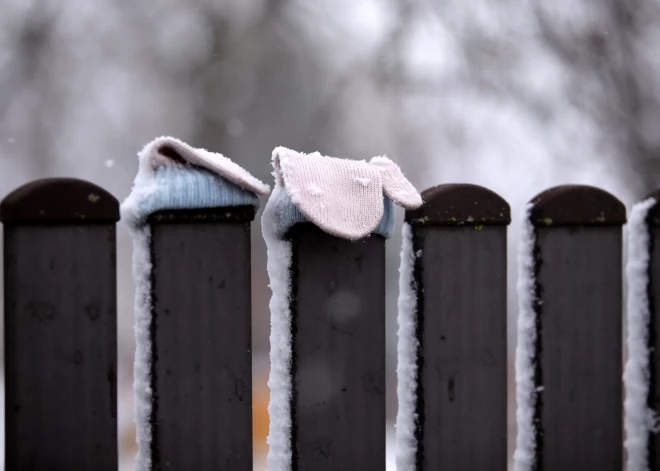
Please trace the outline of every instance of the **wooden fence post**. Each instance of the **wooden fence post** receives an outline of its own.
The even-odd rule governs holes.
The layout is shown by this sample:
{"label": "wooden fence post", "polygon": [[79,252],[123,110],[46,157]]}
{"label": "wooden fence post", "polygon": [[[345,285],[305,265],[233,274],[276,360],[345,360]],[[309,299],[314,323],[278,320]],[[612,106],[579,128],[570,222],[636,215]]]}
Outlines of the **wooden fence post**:
{"label": "wooden fence post", "polygon": [[416,299],[416,312],[398,314],[411,315],[416,329],[414,341],[400,337],[399,341],[418,345],[416,379],[408,388],[415,391],[416,431],[414,465],[411,469],[426,471],[444,469],[507,470],[507,448],[507,226],[510,222],[510,208],[506,201],[491,191],[475,185],[453,184],[430,188],[423,193],[424,204],[419,210],[406,211],[406,221],[410,226],[414,263],[412,288]]}
{"label": "wooden fence post", "polygon": [[620,471],[623,465],[622,402],[622,226],[626,221],[625,207],[617,198],[602,190],[588,186],[568,185],[553,188],[542,193],[532,200],[529,216],[534,229],[534,311],[536,316],[537,336],[534,361],[537,396],[535,401],[536,451],[534,465],[536,469],[592,469]]}
{"label": "wooden fence post", "polygon": [[39,180],[20,187],[4,199],[0,206],[0,219],[4,225],[5,344],[6,396],[5,400],[6,466],[7,471],[33,469],[72,469],[117,470],[116,347],[116,222],[119,218],[118,201],[102,188],[81,180],[60,178]]}
{"label": "wooden fence post", "polygon": [[250,226],[256,212],[251,205],[221,208],[158,211],[148,217],[151,228],[152,292],[152,366],[151,377],[153,394],[151,455],[153,470],[179,469],[252,471],[251,290]]}
{"label": "wooden fence post", "polygon": [[309,222],[294,225],[287,235],[292,244],[292,368],[293,395],[292,400],[292,470],[334,471],[338,469],[347,470],[383,471],[385,467],[385,238],[375,234],[355,242],[329,235]]}

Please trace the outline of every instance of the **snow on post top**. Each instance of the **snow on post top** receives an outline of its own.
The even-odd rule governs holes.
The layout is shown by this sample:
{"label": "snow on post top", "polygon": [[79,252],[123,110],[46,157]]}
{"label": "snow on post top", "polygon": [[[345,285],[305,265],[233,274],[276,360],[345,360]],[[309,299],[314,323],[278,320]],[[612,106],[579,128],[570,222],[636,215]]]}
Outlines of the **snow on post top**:
{"label": "snow on post top", "polygon": [[148,216],[159,210],[176,209],[209,208],[240,206],[258,206],[258,199],[256,195],[267,195],[270,190],[269,186],[256,178],[225,156],[199,148],[194,148],[180,140],[172,137],[159,137],[146,145],[139,154],[139,167],[132,191],[121,207],[123,218],[128,220],[129,224],[136,226],[143,224]]}
{"label": "snow on post top", "polygon": [[427,189],[422,194],[424,205],[418,209],[407,211],[405,221],[412,225],[433,226],[437,225],[444,226],[456,226],[471,225],[478,227],[485,225],[508,225],[511,221],[510,206],[504,199],[489,189],[474,184],[446,184]]}
{"label": "snow on post top", "polygon": [[613,195],[601,189],[584,185],[562,185],[550,189],[536,196],[532,201],[532,206],[530,217],[532,224],[537,227],[554,226],[601,226],[622,225],[626,223],[626,212],[625,205]]}
{"label": "snow on post top", "polygon": [[164,166],[183,164],[195,165],[207,169],[232,182],[242,188],[264,196],[270,192],[269,186],[251,175],[251,174],[228,158],[218,153],[211,152],[200,148],[194,148],[180,140],[172,137],[160,137],[148,144],[140,154],[141,171],[143,166],[150,166],[154,169]]}
{"label": "snow on post top", "polygon": [[[390,200],[407,209],[417,209],[422,203],[421,196],[403,174],[399,166],[386,157],[374,157],[370,162],[322,156],[318,153],[304,154],[278,146],[273,152],[272,162],[277,185],[283,188],[286,198],[279,213],[281,219],[289,221],[288,226],[295,222],[303,222],[298,218],[289,217],[287,213],[298,210],[305,219],[313,223],[326,232],[344,239],[357,240],[376,232],[388,237],[393,221],[388,206]],[[280,234],[289,228],[281,227]]]}

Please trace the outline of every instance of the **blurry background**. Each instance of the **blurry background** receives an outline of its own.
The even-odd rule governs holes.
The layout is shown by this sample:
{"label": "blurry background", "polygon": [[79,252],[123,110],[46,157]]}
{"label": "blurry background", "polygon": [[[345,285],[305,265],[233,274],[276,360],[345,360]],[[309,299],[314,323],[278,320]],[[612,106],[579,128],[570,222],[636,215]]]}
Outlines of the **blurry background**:
{"label": "blurry background", "polygon": [[[552,184],[589,183],[613,192],[628,205],[660,184],[660,5],[656,0],[556,0],[552,2],[461,0],[152,0],[143,3],[120,0],[0,0],[0,198],[30,179],[53,176],[75,176],[100,184],[122,200],[129,192],[137,167],[136,151],[157,135],[173,135],[196,146],[225,154],[263,180],[271,182],[269,158],[273,148],[280,145],[307,152],[362,159],[384,154],[397,161],[419,190],[441,183],[467,182],[485,185],[508,199],[516,217],[526,201]],[[125,226],[120,223],[118,235],[120,442],[124,468],[129,470],[136,451],[132,420],[133,288],[130,271],[131,243]],[[269,296],[264,247],[257,220],[253,230],[255,458],[261,460],[266,450]],[[396,305],[399,232],[388,242],[388,414],[391,434],[396,410]],[[516,218],[510,229],[509,356],[513,359],[515,336],[515,254],[518,230]],[[514,443],[515,427],[511,394],[509,442]],[[509,385],[513,393],[512,362]]]}

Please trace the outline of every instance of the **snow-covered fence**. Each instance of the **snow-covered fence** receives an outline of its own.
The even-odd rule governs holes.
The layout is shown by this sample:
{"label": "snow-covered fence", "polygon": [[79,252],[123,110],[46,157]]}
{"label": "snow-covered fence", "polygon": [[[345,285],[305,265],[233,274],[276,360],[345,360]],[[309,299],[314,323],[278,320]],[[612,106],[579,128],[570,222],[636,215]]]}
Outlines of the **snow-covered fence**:
{"label": "snow-covered fence", "polygon": [[[250,229],[258,199],[243,184],[265,193],[245,175],[235,184],[187,165],[179,176],[172,165],[155,170],[158,186],[146,177],[147,191],[128,203],[125,214],[136,238],[138,364],[136,368],[137,416],[142,452],[139,469],[229,467],[235,470],[251,470]],[[4,240],[6,469],[117,469],[115,224],[119,217],[117,199],[98,186],[76,179],[46,179],[23,185],[0,203]],[[423,192],[424,206],[406,211],[399,309],[399,367],[397,438],[399,471],[449,468],[460,462],[471,469],[505,469],[506,457],[506,234],[510,219],[508,203],[489,190],[471,185],[444,185]],[[623,463],[622,331],[622,226],[626,221],[625,207],[613,196],[592,186],[561,186],[534,197],[522,219],[525,231],[520,246],[518,345],[516,364],[518,434],[514,469],[620,469]],[[271,423],[272,471],[350,469],[358,462],[366,469],[385,469],[384,361],[385,239],[393,225],[391,199],[364,236],[335,237],[292,209],[280,182],[262,218],[274,295]],[[639,470],[658,462],[657,408],[657,298],[660,294],[660,214],[655,195],[632,210],[628,270],[628,352],[625,416],[629,470]],[[200,209],[184,190],[200,183],[216,190]],[[163,160],[173,151],[165,146],[156,154]],[[321,184],[306,188],[319,197]],[[382,160],[386,171],[398,170]]]}
{"label": "snow-covered fence", "polygon": [[424,204],[420,209],[407,211],[402,254],[399,317],[399,415],[397,421],[398,470],[403,471],[453,469],[459,462],[464,469],[505,470],[507,465],[507,302],[507,226],[510,222],[510,208],[506,201],[491,191],[475,185],[460,184],[435,187],[422,193]]}
{"label": "snow-covered fence", "polygon": [[5,422],[6,449],[5,469],[86,469],[117,471],[116,326],[116,257],[115,226],[119,216],[118,201],[105,190],[85,181],[70,179],[48,179],[33,182],[21,187],[6,197],[0,206],[0,219],[4,224],[5,340]]}
{"label": "snow-covered fence", "polygon": [[516,368],[518,395],[518,439],[514,461],[516,470],[547,469],[578,469],[621,470],[623,465],[622,400],[622,226],[626,221],[625,207],[618,199],[602,190],[586,186],[559,186],[542,193],[533,199],[525,215],[526,230],[521,245],[519,336]]}

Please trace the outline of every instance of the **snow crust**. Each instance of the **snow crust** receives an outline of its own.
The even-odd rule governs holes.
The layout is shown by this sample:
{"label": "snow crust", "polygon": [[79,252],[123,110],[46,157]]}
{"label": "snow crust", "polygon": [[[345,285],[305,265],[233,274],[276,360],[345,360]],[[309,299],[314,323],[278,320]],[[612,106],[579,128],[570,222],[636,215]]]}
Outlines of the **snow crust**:
{"label": "snow crust", "polygon": [[403,240],[400,256],[398,314],[397,320],[398,326],[398,341],[397,386],[398,408],[396,423],[396,466],[398,471],[416,471],[416,463],[417,439],[416,441],[417,418],[416,412],[417,400],[416,396],[418,376],[418,368],[417,361],[419,342],[416,336],[417,320],[417,284],[414,278],[415,259],[421,256],[421,250],[414,252],[413,246],[412,227],[405,222],[402,229]]}
{"label": "snow crust", "polygon": [[624,444],[627,454],[627,469],[631,471],[644,471],[649,469],[647,446],[650,432],[657,432],[658,419],[655,412],[648,407],[647,402],[650,378],[649,366],[651,353],[648,347],[649,336],[650,304],[648,295],[650,252],[650,235],[646,220],[649,209],[657,202],[651,198],[633,206],[628,225],[628,256],[626,271],[628,285],[627,308],[627,339],[628,357],[624,372],[625,401],[624,406],[624,421],[626,438]]}
{"label": "snow crust", "polygon": [[536,450],[536,425],[534,421],[534,414],[538,394],[542,392],[542,388],[537,388],[534,382],[534,360],[537,336],[537,321],[534,306],[535,300],[534,258],[535,232],[530,217],[532,205],[528,204],[525,208],[521,217],[522,227],[518,257],[518,275],[517,290],[519,303],[518,324],[518,340],[515,359],[517,408],[516,412],[517,428],[516,446],[513,459],[513,471],[531,471],[534,463]]}
{"label": "snow crust", "polygon": [[269,306],[271,315],[270,350],[270,373],[268,384],[270,391],[270,400],[268,409],[270,420],[269,426],[267,466],[267,471],[290,471],[292,463],[291,434],[291,409],[292,387],[291,371],[292,351],[291,318],[290,302],[291,292],[290,281],[291,277],[292,249],[290,242],[279,238],[277,209],[281,198],[286,197],[285,191],[278,181],[275,186],[262,215],[262,232],[267,248],[267,268],[272,294]]}
{"label": "snow crust", "polygon": [[152,267],[149,247],[151,235],[150,227],[146,225],[139,228],[130,228],[133,241],[133,277],[135,285],[135,301],[134,299],[136,349],[134,365],[134,381],[135,399],[134,410],[138,451],[136,458],[135,471],[149,471],[151,467],[151,456],[150,452],[152,437],[150,422],[153,392],[150,385],[152,356],[152,345],[150,329],[152,308],[150,275]]}

